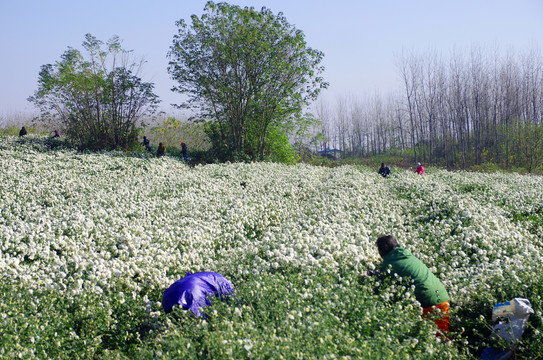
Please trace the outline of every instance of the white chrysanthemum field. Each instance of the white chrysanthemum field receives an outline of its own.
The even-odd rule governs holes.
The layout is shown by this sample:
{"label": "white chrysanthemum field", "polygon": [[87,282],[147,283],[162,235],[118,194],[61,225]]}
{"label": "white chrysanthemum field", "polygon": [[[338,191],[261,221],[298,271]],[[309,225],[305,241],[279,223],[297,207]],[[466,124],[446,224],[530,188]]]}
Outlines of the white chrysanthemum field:
{"label": "white chrysanthemum field", "polygon": [[[208,165],[190,168],[177,158],[116,153],[78,153],[55,142],[31,136],[25,139],[0,137],[0,332],[0,358],[158,358],[375,359],[379,358],[456,359],[477,357],[489,336],[491,325],[490,312],[495,303],[518,297],[528,297],[535,311],[524,337],[515,350],[519,359],[542,358],[543,234],[543,178],[509,173],[482,174],[431,169],[423,176],[393,168],[394,176],[383,180],[374,169],[347,166],[332,168],[267,163]],[[379,266],[380,259],[374,245],[376,237],[392,233],[442,280],[451,295],[451,342],[435,336],[434,323],[420,319],[421,310],[406,282],[358,278],[359,272]],[[159,305],[164,290],[188,271],[219,271],[236,286],[236,296],[229,302],[214,301],[205,320],[179,309],[166,316]]]}

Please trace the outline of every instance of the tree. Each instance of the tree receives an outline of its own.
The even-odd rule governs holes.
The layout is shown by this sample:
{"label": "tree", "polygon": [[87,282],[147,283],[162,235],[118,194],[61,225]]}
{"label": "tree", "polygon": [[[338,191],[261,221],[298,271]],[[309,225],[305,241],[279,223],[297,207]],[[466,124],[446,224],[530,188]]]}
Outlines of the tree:
{"label": "tree", "polygon": [[86,34],[83,46],[88,56],[87,60],[80,51],[70,48],[61,56],[61,60],[53,64],[43,65],[39,74],[38,89],[28,100],[33,103],[40,109],[43,120],[51,120],[57,123],[63,132],[73,144],[81,148],[102,149],[128,148],[135,142],[138,130],[137,124],[144,116],[156,112],[159,97],[153,93],[154,84],[143,82],[138,76],[142,62],[137,63],[132,60],[130,52],[122,49],[119,38],[115,35],[106,43],[107,49],[102,49],[103,43],[90,34]]}
{"label": "tree", "polygon": [[193,14],[191,27],[182,20],[177,22],[178,32],[175,36],[168,56],[170,60],[168,70],[174,80],[178,83],[172,90],[187,95],[188,99],[181,107],[196,109],[201,117],[214,123],[208,127],[214,148],[230,156],[243,153],[253,159],[262,159],[269,144],[271,134],[278,131],[306,106],[317,97],[321,89],[327,86],[320,74],[325,70],[320,64],[324,54],[307,46],[303,32],[288,23],[282,12],[275,15],[264,7],[260,12],[248,7],[242,8],[224,3],[208,2],[203,10],[207,12],[200,18]]}
{"label": "tree", "polygon": [[515,124],[513,128],[508,129],[509,135],[515,151],[513,152],[511,157],[513,161],[511,165],[526,169],[530,173],[536,170],[541,170],[540,166],[543,164],[543,126],[530,121],[523,121],[516,117],[513,122]]}

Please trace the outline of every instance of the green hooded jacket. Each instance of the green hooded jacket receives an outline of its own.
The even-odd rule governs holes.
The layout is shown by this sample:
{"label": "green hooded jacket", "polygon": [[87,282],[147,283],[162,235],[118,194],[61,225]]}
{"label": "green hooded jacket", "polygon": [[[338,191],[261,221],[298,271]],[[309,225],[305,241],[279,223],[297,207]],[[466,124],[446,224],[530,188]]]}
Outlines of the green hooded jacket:
{"label": "green hooded jacket", "polygon": [[390,270],[403,278],[410,278],[414,281],[415,289],[415,296],[423,308],[434,306],[450,300],[450,298],[445,288],[439,279],[416,257],[410,253],[410,251],[400,246],[389,252],[383,259],[382,269],[385,271],[389,265],[393,268]]}

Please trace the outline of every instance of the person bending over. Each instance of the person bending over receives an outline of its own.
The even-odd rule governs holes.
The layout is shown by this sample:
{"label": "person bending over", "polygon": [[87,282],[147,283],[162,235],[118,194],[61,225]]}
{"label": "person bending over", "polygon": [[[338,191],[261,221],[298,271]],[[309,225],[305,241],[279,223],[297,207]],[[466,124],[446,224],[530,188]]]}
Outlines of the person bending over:
{"label": "person bending over", "polygon": [[390,235],[378,237],[376,244],[379,253],[383,260],[381,270],[366,272],[362,276],[381,274],[386,274],[386,270],[390,265],[391,269],[391,275],[395,273],[403,278],[411,278],[415,287],[415,296],[423,308],[423,312],[422,316],[426,318],[434,318],[437,326],[441,331],[447,333],[449,330],[449,302],[450,298],[443,284],[428,268],[423,262],[413,255],[410,251],[399,245],[394,236]]}

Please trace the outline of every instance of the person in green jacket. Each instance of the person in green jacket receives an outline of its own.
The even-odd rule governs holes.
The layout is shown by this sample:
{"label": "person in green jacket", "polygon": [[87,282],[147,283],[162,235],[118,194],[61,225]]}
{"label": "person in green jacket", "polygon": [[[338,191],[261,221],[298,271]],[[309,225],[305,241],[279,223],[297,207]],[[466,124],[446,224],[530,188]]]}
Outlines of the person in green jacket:
{"label": "person in green jacket", "polygon": [[384,273],[389,266],[391,267],[391,273],[395,273],[404,278],[411,278],[415,287],[415,296],[423,308],[423,316],[427,318],[435,318],[435,314],[430,314],[435,312],[440,313],[435,320],[436,324],[441,331],[445,332],[449,332],[449,302],[450,298],[443,284],[428,268],[423,262],[416,257],[408,250],[400,246],[394,236],[390,235],[378,237],[376,244],[380,255],[383,259],[383,263],[380,271],[372,273]]}

